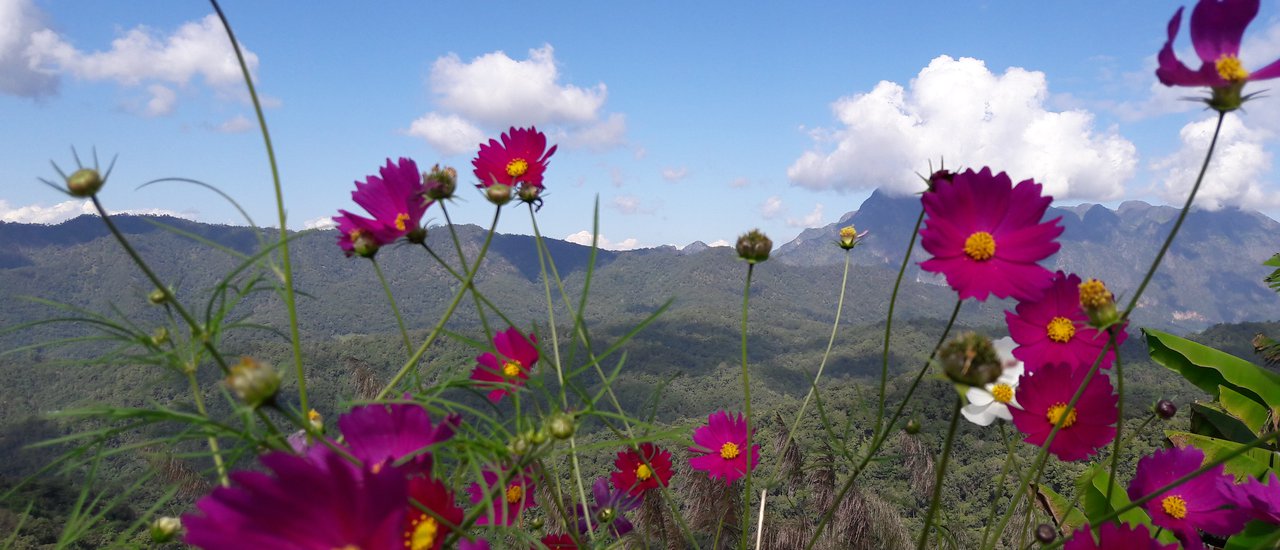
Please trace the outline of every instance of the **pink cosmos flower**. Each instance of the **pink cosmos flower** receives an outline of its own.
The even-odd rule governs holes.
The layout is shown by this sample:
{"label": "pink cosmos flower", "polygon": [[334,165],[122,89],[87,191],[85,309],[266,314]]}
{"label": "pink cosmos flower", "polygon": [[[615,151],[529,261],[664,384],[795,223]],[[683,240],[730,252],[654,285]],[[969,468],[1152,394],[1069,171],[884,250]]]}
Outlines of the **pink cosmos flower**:
{"label": "pink cosmos flower", "polygon": [[[1019,346],[1013,350],[1013,355],[1024,363],[1031,373],[1044,364],[1065,363],[1077,368],[1089,368],[1106,346],[1108,338],[1106,334],[1088,326],[1088,318],[1080,303],[1079,294],[1080,277],[1057,271],[1042,298],[1032,301],[1020,301],[1015,312],[1005,312],[1010,335]],[[1108,349],[1100,368],[1109,368],[1114,361],[1115,352]],[[1124,330],[1119,330],[1116,347],[1123,342],[1126,336]]]}
{"label": "pink cosmos flower", "polygon": [[[1187,549],[1204,548],[1198,529],[1225,538],[1242,530],[1249,517],[1247,511],[1236,508],[1236,489],[1233,476],[1225,473],[1223,465],[1219,465],[1156,497],[1143,504],[1153,524],[1175,533]],[[1147,496],[1162,487],[1200,468],[1205,458],[1203,451],[1191,446],[1158,451],[1139,460],[1136,472],[1127,492],[1130,499],[1135,500]]]}
{"label": "pink cosmos flower", "polygon": [[496,333],[492,341],[499,355],[487,352],[475,358],[478,364],[474,369],[470,378],[484,386],[493,388],[488,394],[488,399],[497,404],[503,397],[519,389],[529,377],[530,370],[540,357],[536,347],[537,339],[532,333],[527,337],[513,326],[506,331]]}
{"label": "pink cosmos flower", "polygon": [[474,482],[467,488],[474,506],[483,502],[487,512],[481,514],[475,525],[501,525],[508,526],[515,525],[522,511],[537,506],[534,494],[535,486],[532,479],[523,474],[516,474],[503,488],[498,488],[492,503],[485,502],[488,495],[495,490],[495,485],[501,482],[507,476],[505,471],[484,470],[482,474],[484,485]]}
{"label": "pink cosmos flower", "polygon": [[1237,486],[1237,503],[1240,508],[1246,510],[1255,519],[1275,525],[1280,525],[1280,481],[1275,472],[1270,472],[1267,485],[1258,480],[1251,478],[1243,484]]}
{"label": "pink cosmos flower", "polygon": [[672,477],[671,464],[671,453],[651,443],[640,443],[638,452],[632,448],[618,452],[614,465],[618,470],[610,475],[615,487],[622,491],[627,491],[632,495],[641,495],[648,490],[667,485]]}
{"label": "pink cosmos flower", "polygon": [[508,132],[501,135],[501,142],[491,139],[488,144],[481,144],[477,157],[473,159],[474,173],[479,182],[476,187],[489,187],[495,184],[501,184],[514,187],[523,183],[540,189],[544,187],[542,182],[549,158],[555,153],[557,146],[552,146],[548,151],[546,136],[535,127],[519,128],[511,127]]}
{"label": "pink cosmos flower", "polygon": [[951,180],[937,177],[922,199],[928,219],[925,228],[921,229],[921,245],[934,257],[920,264],[924,271],[945,274],[948,284],[958,292],[960,300],[971,297],[984,302],[989,295],[1027,300],[1039,299],[1050,283],[1051,273],[1037,263],[1058,251],[1060,246],[1055,240],[1062,232],[1057,219],[1040,223],[1053,197],[1042,195],[1042,186],[1029,179],[1014,185],[1004,172],[994,175],[985,166],[979,173],[969,170],[955,175]]}
{"label": "pink cosmos flower", "polygon": [[[339,215],[332,218],[339,232],[337,243],[348,257],[357,254],[364,256],[370,256],[380,247],[394,242],[395,236],[377,221],[354,214],[344,210],[339,210]],[[363,248],[357,249],[358,245]]]}
{"label": "pink cosmos flower", "polygon": [[1177,550],[1177,544],[1165,545],[1153,538],[1147,528],[1141,525],[1133,526],[1111,522],[1099,526],[1096,542],[1091,533],[1091,527],[1087,524],[1072,533],[1071,538],[1063,546],[1063,550]]}
{"label": "pink cosmos flower", "polygon": [[754,469],[758,461],[760,445],[752,444],[750,452],[750,463],[748,467],[746,448],[748,437],[746,418],[740,414],[732,415],[723,410],[709,415],[707,424],[695,430],[693,434],[695,446],[689,447],[690,451],[698,455],[690,459],[690,465],[693,469],[707,472],[711,479],[722,478],[727,485],[746,474],[748,468]]}
{"label": "pink cosmos flower", "polygon": [[1238,56],[1244,30],[1259,11],[1259,0],[1200,0],[1193,10],[1190,23],[1191,41],[1201,62],[1200,68],[1193,70],[1179,60],[1173,50],[1173,42],[1179,31],[1183,8],[1178,9],[1168,24],[1166,42],[1158,55],[1158,66],[1156,74],[1160,82],[1168,86],[1205,86],[1213,88],[1227,88],[1253,80],[1264,80],[1280,77],[1280,59],[1252,73],[1245,69]]}
{"label": "pink cosmos flower", "polygon": [[407,506],[402,528],[403,548],[414,550],[442,550],[444,541],[454,526],[460,525],[464,518],[464,512],[456,504],[454,496],[441,481],[419,476],[409,480],[409,496],[414,502],[432,511],[435,515],[426,513],[411,503]]}
{"label": "pink cosmos flower", "polygon": [[1049,451],[1063,461],[1080,460],[1093,455],[1097,449],[1112,441],[1115,436],[1115,424],[1118,417],[1117,398],[1106,375],[1099,372],[1092,379],[1073,409],[1067,413],[1067,405],[1084,380],[1087,370],[1074,368],[1066,364],[1045,364],[1034,373],[1025,373],[1019,380],[1016,399],[1022,408],[1010,408],[1014,425],[1026,435],[1024,442],[1041,446],[1057,422],[1062,418],[1062,426],[1049,446]]}
{"label": "pink cosmos flower", "polygon": [[369,467],[377,469],[399,461],[406,457],[413,457],[403,466],[412,472],[427,473],[431,466],[431,454],[425,450],[436,444],[450,439],[461,422],[461,415],[451,414],[438,424],[434,424],[426,409],[415,403],[397,403],[393,404],[374,404],[355,407],[339,418],[338,425],[353,456]]}
{"label": "pink cosmos flower", "polygon": [[401,157],[396,165],[388,158],[385,166],[379,169],[380,176],[367,176],[365,182],[355,182],[356,190],[352,192],[352,197],[355,202],[363,207],[396,238],[404,235],[418,227],[422,218],[430,203],[424,196],[423,178],[414,161]]}

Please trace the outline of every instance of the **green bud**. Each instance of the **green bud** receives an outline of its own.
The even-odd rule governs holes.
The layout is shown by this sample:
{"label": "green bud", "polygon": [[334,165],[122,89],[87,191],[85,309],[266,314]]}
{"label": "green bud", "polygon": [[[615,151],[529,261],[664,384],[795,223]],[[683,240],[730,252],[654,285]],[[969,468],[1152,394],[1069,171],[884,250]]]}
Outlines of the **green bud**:
{"label": "green bud", "polygon": [[358,255],[365,258],[372,258],[379,249],[379,245],[372,235],[362,231],[357,234],[354,234],[352,239],[353,251]]}
{"label": "green bud", "polygon": [[527,184],[522,184],[519,188],[517,194],[521,201],[528,203],[533,203],[540,200],[540,195],[543,188]]}
{"label": "green bud", "polygon": [[914,435],[919,433],[921,429],[921,422],[917,419],[914,418],[907,421],[904,429],[906,433]]}
{"label": "green bud", "polygon": [[487,200],[497,206],[502,206],[509,202],[512,197],[512,187],[502,184],[494,184],[484,189],[485,195]]}
{"label": "green bud", "polygon": [[424,193],[426,197],[432,200],[439,200],[451,198],[456,190],[457,171],[451,167],[446,167],[442,168],[439,164],[435,164],[431,170],[423,176]]}
{"label": "green bud", "polygon": [[169,294],[164,289],[156,288],[151,291],[148,295],[148,301],[154,305],[161,305],[169,301]]}
{"label": "green bud", "polygon": [[508,450],[517,455],[526,455],[533,449],[533,445],[529,438],[525,435],[521,435],[512,440],[508,446]]}
{"label": "green bud", "polygon": [[160,346],[166,343],[170,340],[170,333],[166,327],[159,327],[154,330],[150,338],[153,345]]}
{"label": "green bud", "polygon": [[739,258],[743,259],[752,264],[759,263],[767,260],[771,251],[773,243],[770,239],[757,229],[754,229],[749,232],[740,236],[737,241],[736,248]]}
{"label": "green bud", "polygon": [[980,387],[995,381],[1003,371],[1003,365],[990,339],[975,332],[966,332],[948,342],[939,351],[938,358],[946,375],[954,382],[961,384]]}
{"label": "green bud", "polygon": [[548,440],[549,435],[546,429],[544,428],[536,431],[530,432],[529,437],[531,442],[536,445],[540,445],[544,443]]}
{"label": "green bud", "polygon": [[237,365],[232,366],[226,381],[233,392],[249,406],[255,408],[274,399],[279,389],[281,378],[278,372],[269,364],[259,362],[245,355]]}
{"label": "green bud", "polygon": [[424,243],[428,235],[426,227],[418,227],[413,229],[406,234],[406,239],[411,243],[416,244],[420,244]]}
{"label": "green bud", "polygon": [[544,519],[540,517],[536,517],[530,521],[530,527],[535,530],[540,529],[545,525]]}
{"label": "green bud", "polygon": [[173,541],[181,530],[182,526],[179,518],[163,516],[154,520],[150,525],[150,534],[153,541],[158,544],[164,544]]}
{"label": "green bud", "polygon": [[564,413],[559,413],[552,416],[547,422],[547,428],[553,437],[563,440],[573,436],[575,432],[575,421],[571,415]]}
{"label": "green bud", "polygon": [[84,168],[78,170],[66,179],[66,183],[68,191],[71,195],[78,197],[90,197],[94,195],[102,188],[104,181],[98,171],[93,169]]}

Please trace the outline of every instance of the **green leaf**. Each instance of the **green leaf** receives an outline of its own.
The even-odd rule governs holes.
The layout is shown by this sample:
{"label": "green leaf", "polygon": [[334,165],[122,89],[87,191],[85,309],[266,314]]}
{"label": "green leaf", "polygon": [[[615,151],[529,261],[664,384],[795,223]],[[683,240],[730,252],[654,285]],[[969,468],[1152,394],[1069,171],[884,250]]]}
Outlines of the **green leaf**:
{"label": "green leaf", "polygon": [[[1211,461],[1241,448],[1242,444],[1220,439],[1203,436],[1187,432],[1174,431],[1170,430],[1165,432],[1167,438],[1177,447],[1183,447],[1190,445],[1200,449],[1206,454],[1206,461]],[[1246,475],[1265,480],[1266,472],[1270,471],[1271,452],[1264,449],[1252,449],[1227,461],[1225,465],[1226,472],[1239,477]]]}
{"label": "green leaf", "polygon": [[1190,418],[1190,431],[1198,435],[1243,443],[1247,443],[1257,438],[1257,434],[1241,420],[1223,410],[1222,405],[1216,402],[1206,403],[1192,403]]}
{"label": "green leaf", "polygon": [[1144,328],[1150,356],[1156,362],[1176,372],[1201,389],[1218,399],[1220,386],[1225,386],[1272,410],[1280,410],[1280,376],[1265,370],[1245,360],[1220,351],[1165,332]]}
{"label": "green leaf", "polygon": [[[1081,477],[1082,483],[1078,484],[1085,515],[1092,523],[1097,520],[1130,503],[1125,489],[1112,481],[1106,469],[1106,463],[1099,463],[1086,470]],[[1141,507],[1130,510],[1118,516],[1120,521],[1135,525],[1151,526],[1150,518]],[[1106,498],[1108,485],[1111,485],[1111,497],[1109,503]]]}
{"label": "green leaf", "polygon": [[1250,398],[1224,386],[1219,387],[1219,400],[1224,410],[1244,423],[1256,436],[1261,434],[1269,416],[1267,409],[1260,406]]}
{"label": "green leaf", "polygon": [[1088,521],[1080,509],[1074,506],[1064,497],[1043,484],[1035,485],[1037,499],[1042,508],[1052,516],[1055,522],[1060,524],[1063,531],[1069,533],[1084,525]]}
{"label": "green leaf", "polygon": [[1245,530],[1231,537],[1228,540],[1224,550],[1250,550],[1262,548],[1276,548],[1280,541],[1280,528],[1265,522],[1254,520],[1247,524]]}

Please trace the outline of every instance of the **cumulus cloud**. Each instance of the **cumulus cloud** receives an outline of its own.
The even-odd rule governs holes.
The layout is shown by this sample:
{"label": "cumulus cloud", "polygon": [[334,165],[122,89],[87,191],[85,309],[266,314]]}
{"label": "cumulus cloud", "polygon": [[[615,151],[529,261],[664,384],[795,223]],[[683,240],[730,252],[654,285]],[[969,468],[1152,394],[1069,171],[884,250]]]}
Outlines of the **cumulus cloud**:
{"label": "cumulus cloud", "polygon": [[785,207],[783,201],[780,196],[774,195],[765,199],[760,208],[760,215],[765,219],[772,219],[777,217],[785,212]]}
{"label": "cumulus cloud", "polygon": [[662,170],[661,175],[666,181],[673,182],[679,181],[685,178],[688,174],[688,168],[683,166],[678,168],[674,167],[666,168]]}
{"label": "cumulus cloud", "polygon": [[[1272,155],[1264,148],[1264,142],[1273,135],[1267,130],[1247,127],[1234,112],[1225,119],[1214,155],[1196,199],[1196,205],[1211,210],[1232,206],[1260,209],[1280,207],[1280,190],[1267,177],[1271,168]],[[1178,151],[1151,164],[1151,169],[1158,173],[1159,191],[1164,199],[1176,204],[1183,202],[1198,173],[1210,141],[1217,116],[1186,124],[1180,131],[1182,145]]]}
{"label": "cumulus cloud", "polygon": [[611,208],[625,215],[644,214],[649,214],[654,212],[654,208],[644,206],[640,197],[632,195],[620,195],[613,198],[610,204]]}
{"label": "cumulus cloud", "polygon": [[728,241],[724,239],[719,239],[707,244],[708,246],[713,248],[718,247],[729,247],[734,245]]}
{"label": "cumulus cloud", "polygon": [[[39,224],[57,224],[87,214],[96,215],[96,211],[90,201],[77,199],[65,201],[51,206],[34,205],[12,206],[6,201],[0,199],[0,221],[12,223]],[[196,219],[196,212],[178,212],[161,209],[131,209],[129,210],[111,211],[112,215],[121,214],[162,216],[168,216],[192,220]]]}
{"label": "cumulus cloud", "polygon": [[33,35],[48,30],[45,24],[45,15],[29,0],[0,0],[0,53],[0,92],[21,97],[40,98],[57,94],[60,79],[56,74],[40,68],[31,48]]}
{"label": "cumulus cloud", "polygon": [[[173,86],[185,87],[198,77],[222,97],[248,99],[243,87],[241,70],[218,18],[211,14],[198,21],[188,22],[166,36],[146,26],[135,27],[112,41],[110,50],[87,52],[79,49],[62,36],[47,27],[30,33],[30,43],[25,50],[31,66],[46,74],[68,74],[87,81],[110,81],[126,87],[145,87],[150,98],[141,109],[143,114],[154,116],[171,113],[177,97]],[[258,55],[241,46],[251,74],[255,74],[259,63]],[[267,104],[279,103],[273,100]]]}
{"label": "cumulus cloud", "polygon": [[325,230],[335,228],[338,224],[330,217],[326,216],[311,219],[304,222],[303,227],[304,230],[316,229]]}
{"label": "cumulus cloud", "polygon": [[1013,67],[996,76],[979,59],[938,56],[906,86],[883,80],[870,91],[840,98],[831,107],[842,127],[809,131],[816,145],[796,160],[787,170],[792,183],[807,188],[852,191],[880,187],[896,193],[920,191],[924,186],[916,175],[930,159],[945,158],[949,166],[979,167],[987,164],[1010,173],[1016,180],[1032,178],[1045,184],[1046,191],[1058,198],[1106,200],[1122,197],[1122,184],[1132,176],[1136,165],[1136,147],[1113,128],[1100,131],[1093,129],[1094,115],[1085,110],[1051,111],[1046,105],[1048,86],[1044,73]]}
{"label": "cumulus cloud", "polygon": [[824,204],[818,203],[810,213],[800,218],[794,218],[788,217],[786,220],[787,225],[791,227],[798,227],[805,228],[816,227],[821,224],[824,210]]}
{"label": "cumulus cloud", "polygon": [[[602,234],[600,234],[597,240],[597,246],[602,249],[613,250],[618,251],[635,249],[639,247],[639,241],[635,238],[628,238],[618,242],[612,241]],[[564,240],[585,246],[590,246],[592,243],[592,233],[588,230],[583,230],[567,236]]]}
{"label": "cumulus cloud", "polygon": [[626,117],[619,113],[604,113],[603,107],[607,99],[607,87],[603,82],[588,87],[562,82],[552,46],[545,45],[529,50],[527,59],[514,59],[502,51],[491,52],[465,62],[453,52],[437,59],[430,72],[429,87],[438,109],[414,121],[409,133],[423,138],[444,154],[456,154],[473,148],[488,134],[503,131],[512,126],[537,125],[555,141],[566,146],[596,149],[606,149],[625,143]]}

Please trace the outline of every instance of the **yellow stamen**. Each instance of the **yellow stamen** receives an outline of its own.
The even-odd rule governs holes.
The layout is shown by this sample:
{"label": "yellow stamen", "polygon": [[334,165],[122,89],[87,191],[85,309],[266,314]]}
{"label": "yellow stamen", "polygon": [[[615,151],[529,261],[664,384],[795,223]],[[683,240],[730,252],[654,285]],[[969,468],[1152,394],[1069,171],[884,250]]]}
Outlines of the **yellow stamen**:
{"label": "yellow stamen", "polygon": [[[1066,403],[1056,403],[1048,409],[1046,416],[1050,423],[1056,425],[1062,416],[1066,408]],[[1074,407],[1066,416],[1066,419],[1062,421],[1061,428],[1064,429],[1071,427],[1076,422],[1077,416],[1077,412]]]}
{"label": "yellow stamen", "polygon": [[1164,498],[1161,502],[1161,506],[1164,512],[1173,518],[1181,520],[1185,518],[1187,514],[1187,503],[1183,498],[1177,495],[1171,495]]}
{"label": "yellow stamen", "polygon": [[528,162],[522,158],[516,158],[507,163],[506,170],[508,176],[515,178],[520,177],[526,174],[528,170]]}
{"label": "yellow stamen", "polygon": [[735,443],[727,442],[722,445],[720,454],[723,459],[730,460],[736,458],[739,454],[739,448]]}
{"label": "yellow stamen", "polygon": [[506,499],[508,503],[513,504],[519,503],[523,496],[523,489],[521,485],[514,485],[509,486],[506,492]]}
{"label": "yellow stamen", "polygon": [[1230,54],[1221,57],[1215,63],[1215,67],[1217,71],[1222,78],[1231,82],[1242,82],[1248,79],[1249,73],[1243,66],[1238,57]]}
{"label": "yellow stamen", "polygon": [[636,476],[639,480],[644,481],[648,480],[652,477],[652,473],[650,469],[647,465],[641,464],[635,469]]}
{"label": "yellow stamen", "polygon": [[1114,296],[1101,281],[1092,278],[1087,280],[1079,285],[1080,297],[1080,302],[1084,308],[1099,308],[1107,305],[1113,302]]}
{"label": "yellow stamen", "polygon": [[395,222],[395,226],[398,231],[404,231],[406,228],[406,223],[409,219],[409,215],[406,213],[400,213],[396,218]]}
{"label": "yellow stamen", "polygon": [[1046,328],[1046,332],[1049,339],[1055,342],[1062,343],[1068,342],[1074,337],[1076,330],[1072,321],[1064,317],[1058,316],[1052,319],[1048,324]]}
{"label": "yellow stamen", "polygon": [[503,375],[508,378],[515,378],[521,373],[521,367],[519,363],[514,361],[509,361],[504,364],[502,371]]}
{"label": "yellow stamen", "polygon": [[978,261],[984,261],[993,257],[996,248],[996,244],[993,237],[990,233],[983,231],[972,233],[966,240],[964,246],[964,252],[971,258]]}
{"label": "yellow stamen", "polygon": [[1010,385],[1001,383],[1002,384],[997,384],[991,389],[991,393],[995,401],[1003,404],[1007,404],[1011,402],[1014,396],[1014,390]]}
{"label": "yellow stamen", "polygon": [[432,548],[436,541],[437,536],[439,532],[439,524],[435,518],[423,513],[420,518],[412,522],[413,529],[411,533],[406,533],[404,547],[410,550],[426,550]]}

